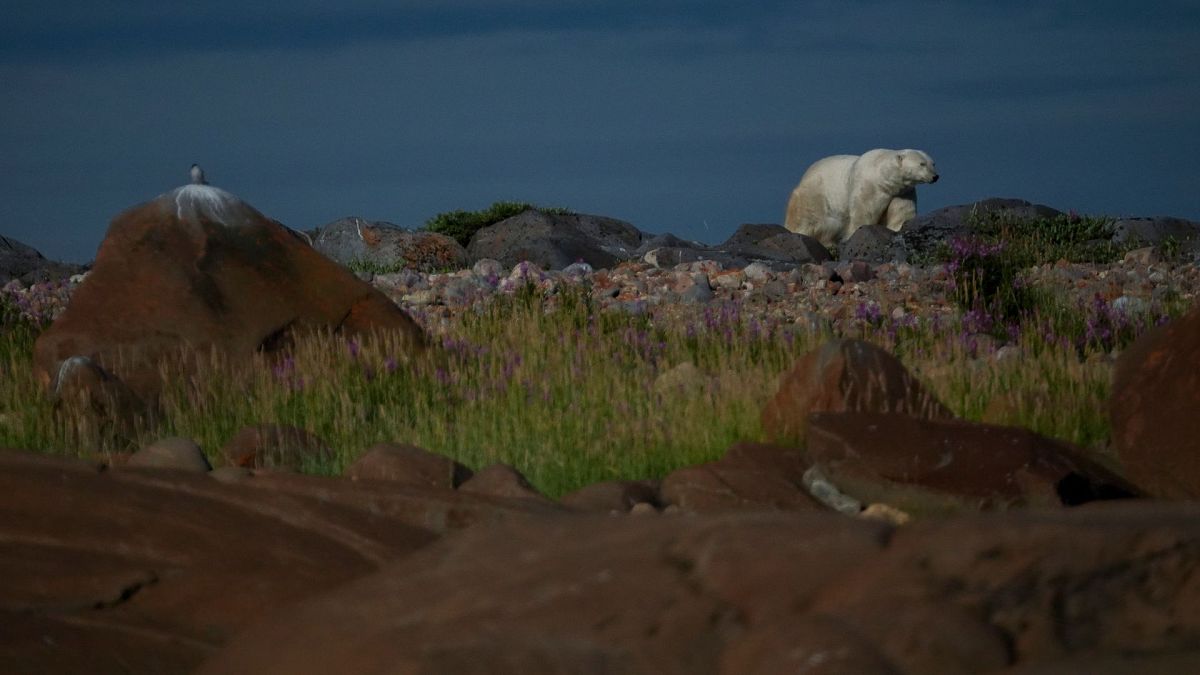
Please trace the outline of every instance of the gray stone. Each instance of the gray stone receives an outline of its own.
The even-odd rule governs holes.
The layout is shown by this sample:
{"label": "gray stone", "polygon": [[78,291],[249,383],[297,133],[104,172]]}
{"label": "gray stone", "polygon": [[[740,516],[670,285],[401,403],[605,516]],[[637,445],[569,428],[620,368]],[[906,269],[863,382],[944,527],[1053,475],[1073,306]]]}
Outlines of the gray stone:
{"label": "gray stone", "polygon": [[1177,246],[1179,252],[1190,257],[1200,254],[1200,223],[1173,217],[1140,217],[1117,220],[1113,224],[1112,243],[1124,246],[1150,245],[1158,247]]}
{"label": "gray stone", "polygon": [[1134,296],[1122,295],[1111,302],[1112,309],[1121,312],[1127,317],[1131,318],[1149,313],[1151,310],[1151,305],[1145,299]]}
{"label": "gray stone", "polygon": [[38,283],[67,279],[86,270],[86,266],[48,260],[38,251],[22,242],[0,235],[0,287],[14,279],[18,279],[26,286]]}
{"label": "gray stone", "polygon": [[486,279],[499,279],[505,275],[505,268],[503,264],[496,260],[491,258],[484,258],[476,260],[472,266],[472,272],[478,277]]}
{"label": "gray stone", "polygon": [[689,304],[702,304],[711,301],[714,297],[713,291],[708,283],[696,283],[680,293],[679,296],[680,301]]}
{"label": "gray stone", "polygon": [[132,455],[128,461],[128,466],[162,468],[201,472],[207,472],[212,468],[199,445],[189,438],[177,437],[167,437],[159,440],[143,448]]}
{"label": "gray stone", "polygon": [[439,233],[408,230],[387,222],[371,221],[357,217],[347,217],[321,227],[311,245],[318,251],[343,265],[359,262],[388,267],[404,267],[424,271],[465,268],[468,259],[465,249],[453,239]]}
{"label": "gray stone", "polygon": [[645,235],[629,223],[615,219],[583,214],[557,215],[531,209],[522,213],[481,229],[470,240],[467,251],[471,259],[493,258],[510,267],[522,261],[532,262],[544,269],[560,270],[576,262],[585,262],[595,269],[610,268],[622,261],[631,259],[643,241]]}
{"label": "gray stone", "polygon": [[908,252],[902,240],[898,240],[895,232],[881,225],[867,225],[856,230],[849,239],[839,245],[839,258],[845,261],[863,261],[875,263],[892,262],[907,262]]}
{"label": "gray stone", "polygon": [[821,262],[831,258],[829,251],[814,238],[789,231],[781,225],[771,224],[742,224],[730,238],[716,248],[733,255],[753,260],[771,261],[798,264],[804,263]]}
{"label": "gray stone", "polygon": [[744,268],[743,272],[746,278],[756,281],[762,281],[770,277],[771,271],[770,267],[761,262],[754,262]]}

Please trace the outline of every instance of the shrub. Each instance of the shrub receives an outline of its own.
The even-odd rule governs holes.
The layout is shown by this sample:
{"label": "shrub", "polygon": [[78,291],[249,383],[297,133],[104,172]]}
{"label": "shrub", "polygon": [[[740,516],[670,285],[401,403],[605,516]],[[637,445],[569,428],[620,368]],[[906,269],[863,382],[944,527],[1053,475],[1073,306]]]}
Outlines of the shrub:
{"label": "shrub", "polygon": [[1073,212],[1050,218],[1027,219],[1014,217],[1002,212],[987,212],[982,214],[972,213],[966,221],[974,234],[989,243],[1003,243],[1009,255],[1013,257],[1014,263],[1024,267],[1056,262],[1060,260],[1077,263],[1107,263],[1119,261],[1134,246],[1116,245],[1111,242],[1113,220],[1103,217],[1081,216]]}
{"label": "shrub", "polygon": [[952,294],[957,305],[980,326],[979,332],[990,332],[1020,318],[1034,307],[1034,297],[1022,278],[1022,255],[1011,252],[1003,242],[990,243],[978,237],[959,237],[948,243],[949,258],[947,268],[950,275]]}
{"label": "shrub", "polygon": [[571,214],[569,210],[557,207],[540,207],[524,202],[499,201],[484,210],[474,211],[458,210],[440,213],[429,219],[424,226],[426,230],[446,235],[456,239],[462,246],[467,246],[471,238],[478,230],[531,209],[550,214],[561,215]]}

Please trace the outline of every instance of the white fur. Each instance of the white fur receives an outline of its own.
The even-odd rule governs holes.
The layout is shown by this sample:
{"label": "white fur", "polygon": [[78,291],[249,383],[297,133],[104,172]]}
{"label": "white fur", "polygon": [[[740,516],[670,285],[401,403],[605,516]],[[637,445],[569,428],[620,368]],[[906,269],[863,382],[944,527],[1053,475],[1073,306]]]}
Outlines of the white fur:
{"label": "white fur", "polygon": [[91,358],[79,355],[75,355],[66,359],[61,363],[53,383],[53,391],[55,395],[61,394],[61,390],[64,380],[74,371],[78,369],[95,365]]}
{"label": "white fur", "polygon": [[178,188],[167,195],[173,200],[176,208],[176,217],[183,222],[197,222],[202,219],[223,224],[229,228],[245,223],[248,213],[253,210],[237,197],[221,189],[206,184],[190,184]]}
{"label": "white fur", "polygon": [[916,215],[916,184],[936,182],[938,175],[933,160],[924,152],[911,149],[898,150],[876,149],[860,155],[838,155],[822,159],[810,166],[791,195],[785,218],[785,227],[791,231],[811,236],[828,245],[843,241],[861,226],[871,224],[884,225],[895,232]]}

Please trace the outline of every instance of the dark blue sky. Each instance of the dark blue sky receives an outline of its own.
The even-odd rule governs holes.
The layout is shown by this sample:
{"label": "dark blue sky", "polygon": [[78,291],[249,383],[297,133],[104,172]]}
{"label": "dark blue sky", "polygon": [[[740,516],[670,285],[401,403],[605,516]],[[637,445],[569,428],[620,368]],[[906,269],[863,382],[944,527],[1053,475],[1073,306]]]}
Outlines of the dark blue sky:
{"label": "dark blue sky", "polygon": [[1090,214],[1200,216],[1200,5],[1194,2],[939,2],[832,0],[821,2],[570,0],[385,2],[366,0],[336,3],[211,0],[205,3],[8,1],[0,30],[0,231],[59,259],[91,259],[111,218],[122,210],[185,182],[191,162],[201,162],[212,181],[294,228],[307,229],[349,214],[415,227],[437,212],[516,199],[622,218],[649,232],[667,232],[715,244],[744,222],[781,222],[788,195],[807,166],[822,156],[885,147],[926,149],[936,160],[943,180],[919,190],[920,212],[989,196],[1019,197]]}

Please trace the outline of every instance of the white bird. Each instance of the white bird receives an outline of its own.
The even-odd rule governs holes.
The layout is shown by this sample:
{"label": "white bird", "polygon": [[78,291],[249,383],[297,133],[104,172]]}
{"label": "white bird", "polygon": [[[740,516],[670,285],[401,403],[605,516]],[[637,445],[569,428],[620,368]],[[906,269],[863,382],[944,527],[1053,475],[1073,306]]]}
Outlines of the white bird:
{"label": "white bird", "polygon": [[204,173],[200,166],[197,164],[193,164],[190,169],[191,184],[207,185]]}

